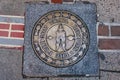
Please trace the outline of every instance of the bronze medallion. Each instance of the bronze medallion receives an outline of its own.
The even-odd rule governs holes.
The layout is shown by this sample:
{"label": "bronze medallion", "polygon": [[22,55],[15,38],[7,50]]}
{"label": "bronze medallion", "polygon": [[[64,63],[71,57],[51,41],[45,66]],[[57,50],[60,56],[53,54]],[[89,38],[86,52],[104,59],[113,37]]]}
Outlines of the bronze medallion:
{"label": "bronze medallion", "polygon": [[88,51],[89,43],[89,32],[86,25],[82,20],[82,19],[73,13],[68,11],[60,10],[56,11],[53,11],[49,12],[41,17],[36,23],[34,26],[32,34],[32,45],[35,52],[40,59],[41,60],[47,64],[56,67],[64,67],[72,65],[76,63],[82,59],[86,53],[87,49]]}

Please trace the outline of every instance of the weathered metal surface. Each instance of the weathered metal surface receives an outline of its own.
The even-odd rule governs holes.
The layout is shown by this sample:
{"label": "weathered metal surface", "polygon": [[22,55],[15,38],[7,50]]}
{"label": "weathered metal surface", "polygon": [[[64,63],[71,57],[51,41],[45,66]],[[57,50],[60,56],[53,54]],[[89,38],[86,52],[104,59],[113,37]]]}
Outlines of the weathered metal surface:
{"label": "weathered metal surface", "polygon": [[65,67],[74,64],[80,60],[82,59],[86,52],[88,48],[89,44],[89,33],[86,25],[79,17],[72,13],[68,11],[58,10],[60,11],[53,11],[46,14],[39,19],[35,25],[32,33],[32,42],[33,48],[38,57],[43,61],[48,64],[55,67]]}
{"label": "weathered metal surface", "polygon": [[[47,4],[31,3],[27,3],[26,6],[26,12],[25,31],[25,43],[23,59],[23,73],[25,76],[34,77],[56,76],[65,75],[76,75],[76,76],[89,74],[90,75],[98,75],[99,71],[99,66],[97,46],[96,24],[96,8],[95,4],[85,4],[81,3],[71,4]],[[65,52],[68,52],[75,49],[74,48],[77,43],[78,40],[78,47],[79,47],[78,51],[72,52],[72,55],[68,55],[65,57],[61,56],[61,54],[65,55]],[[57,15],[58,19],[56,18],[51,18],[51,13],[53,13],[52,17]],[[70,14],[69,18],[65,18],[66,14],[67,15]],[[47,54],[51,51],[53,51],[52,53],[55,55]],[[70,21],[71,24],[66,23],[66,21]],[[72,27],[71,25],[74,24],[78,26],[76,26]],[[60,54],[60,56],[56,57],[56,54]],[[57,12],[64,12],[63,14],[59,13]],[[43,26],[40,26],[42,22],[43,22]],[[50,50],[44,50],[48,48]],[[58,17],[60,15],[63,17]],[[78,34],[77,32],[79,32],[79,36]],[[46,41],[44,44],[44,40]],[[50,18],[52,19],[47,19]],[[41,46],[44,45],[46,46]]]}

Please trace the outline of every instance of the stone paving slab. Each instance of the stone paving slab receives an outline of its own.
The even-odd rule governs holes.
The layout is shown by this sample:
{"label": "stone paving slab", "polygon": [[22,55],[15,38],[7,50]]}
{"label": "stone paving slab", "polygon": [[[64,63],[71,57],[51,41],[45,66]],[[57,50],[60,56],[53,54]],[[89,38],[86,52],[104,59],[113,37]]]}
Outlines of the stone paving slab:
{"label": "stone paving slab", "polygon": [[24,24],[24,17],[22,16],[10,16],[4,15],[0,15],[0,22],[15,23],[19,23]]}
{"label": "stone paving slab", "polygon": [[[115,1],[111,0],[81,0],[83,1],[87,1],[96,3],[97,7],[97,11],[100,15],[99,14],[99,19],[102,23],[103,21],[107,22],[111,22],[112,20],[117,23],[119,23],[120,21],[120,5],[119,7],[120,3],[120,0],[113,0]],[[0,14],[9,15],[24,15],[25,10],[25,6],[24,2],[35,1],[48,1],[46,0],[0,0]]]}
{"label": "stone paving slab", "polygon": [[110,70],[119,71],[120,71],[120,53],[116,52],[108,52],[104,53],[100,53],[100,69]]}
{"label": "stone paving slab", "polygon": [[[18,50],[6,49],[0,49],[0,80],[23,80],[22,75],[22,71],[21,73],[22,69],[22,51]],[[24,79],[27,80],[41,80],[39,79]]]}
{"label": "stone paving slab", "polygon": [[20,55],[21,51],[10,50],[0,49],[0,79],[3,80],[10,80],[19,78],[21,76],[21,72],[20,72],[22,65],[19,65],[21,61],[21,55],[20,57],[21,53]]}
{"label": "stone paving slab", "polygon": [[88,78],[84,77],[79,78],[81,77],[73,78],[69,78],[66,77],[62,78],[49,78],[49,80],[99,80],[99,78],[97,77],[86,77]]}
{"label": "stone paving slab", "polygon": [[120,80],[120,73],[107,72],[101,72],[101,76],[100,80]]}
{"label": "stone paving slab", "polygon": [[0,38],[0,44],[7,45],[23,45],[24,41],[23,40],[13,39],[6,39]]}
{"label": "stone paving slab", "polygon": [[[120,80],[120,73],[104,72],[102,70],[101,74],[101,78],[100,79],[97,77],[84,77],[80,78],[76,77],[72,77],[68,78],[69,77],[65,77],[59,78],[61,77],[53,78],[48,78],[50,79],[44,78],[45,79],[37,78],[33,78],[23,79],[21,72],[22,74],[22,57],[23,51],[10,49],[0,49],[0,80]],[[103,53],[107,55],[108,54],[113,54],[109,52],[110,53]]]}
{"label": "stone paving slab", "polygon": [[[98,75],[99,71],[99,66],[97,44],[96,24],[96,5],[91,3],[92,4],[88,4],[78,3],[69,5],[67,4],[55,4],[57,5],[49,4],[51,5],[46,4],[44,5],[40,3],[27,3],[26,6],[26,15],[25,20],[26,18],[25,25],[25,40],[24,45],[25,43],[24,49],[24,53],[23,74],[27,76],[33,77],[36,76],[41,77],[46,76],[50,76],[67,75],[84,75],[89,74],[89,76],[95,75],[96,76]],[[66,10],[71,12],[71,13],[73,12],[79,16],[79,17],[83,19],[83,20],[86,24],[89,31],[90,37],[90,42],[89,47],[84,58],[80,61],[74,65],[63,68],[58,68],[52,67],[43,63],[42,60],[38,60],[38,59],[34,53],[35,53],[33,48],[32,47],[34,44],[35,46],[34,41],[31,41],[31,34],[32,36],[34,32],[32,31],[34,28],[34,26],[39,17],[43,17],[41,16],[53,10]],[[40,49],[39,54],[41,55],[43,53]],[[32,44],[30,43],[33,42]]]}

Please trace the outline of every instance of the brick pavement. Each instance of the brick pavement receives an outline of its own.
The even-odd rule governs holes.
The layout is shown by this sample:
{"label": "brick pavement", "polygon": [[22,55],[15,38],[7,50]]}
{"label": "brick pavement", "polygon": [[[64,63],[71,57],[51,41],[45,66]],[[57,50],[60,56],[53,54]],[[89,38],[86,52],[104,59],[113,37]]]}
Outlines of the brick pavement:
{"label": "brick pavement", "polygon": [[[102,23],[98,23],[97,27],[98,37],[98,42],[99,52],[100,58],[99,56],[100,62],[100,69],[104,71],[102,71],[100,73],[101,78],[100,79],[97,77],[85,77],[79,78],[75,77],[67,78],[69,77],[57,78],[51,78],[48,80],[120,80],[120,47],[119,43],[120,37],[119,31],[120,24],[118,24],[120,20],[120,16],[119,12],[120,10],[119,4],[120,4],[119,0],[112,1],[112,0],[90,0],[88,1],[94,2],[97,4],[98,10],[99,15],[100,13],[99,20],[101,21],[105,24],[103,25],[100,24]],[[1,76],[0,80],[47,80],[47,78],[41,79],[34,78],[30,79],[23,79],[21,74],[22,68],[22,58],[23,50],[22,52],[23,41],[24,40],[20,38],[23,38],[24,28],[24,17],[18,16],[7,16],[1,15],[0,18],[0,42],[1,48],[8,46],[6,47],[9,48],[14,48],[14,50],[12,49],[0,49],[0,78]],[[5,0],[0,2],[0,12],[1,14],[6,13],[4,14],[19,15],[23,15],[24,13],[24,3],[23,5],[24,0],[18,1],[17,0],[13,3],[9,3],[11,2]],[[13,6],[9,7],[12,4],[14,4],[14,8]],[[18,35],[14,34],[14,32],[17,32]],[[17,5],[17,4],[21,4],[22,5]],[[22,35],[20,34],[18,33],[22,33]],[[5,7],[3,6],[8,5]],[[19,10],[16,10],[17,8]],[[22,50],[17,50],[20,49]],[[108,72],[111,71],[113,72]],[[16,9],[14,10],[12,9]],[[112,20],[112,24],[111,22]],[[18,7],[15,7],[16,6]],[[6,10],[3,10],[4,9]],[[114,72],[115,71],[117,72]]]}

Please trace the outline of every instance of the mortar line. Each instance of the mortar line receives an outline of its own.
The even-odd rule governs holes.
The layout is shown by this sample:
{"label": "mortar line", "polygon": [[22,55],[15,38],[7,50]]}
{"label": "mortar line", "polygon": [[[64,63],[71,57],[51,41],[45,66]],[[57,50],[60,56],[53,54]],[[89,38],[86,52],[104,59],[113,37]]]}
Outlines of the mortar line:
{"label": "mortar line", "polygon": [[110,25],[109,24],[112,26],[120,26],[120,23],[110,23],[102,22],[106,25]]}
{"label": "mortar line", "polygon": [[19,23],[7,22],[0,22],[0,24],[8,24],[19,25],[24,25],[24,23]]}
{"label": "mortar line", "polygon": [[120,39],[120,36],[97,36],[99,40],[100,39]]}
{"label": "mortar line", "polygon": [[22,47],[24,45],[12,45],[0,44],[0,48],[1,46],[10,47]]}
{"label": "mortar line", "polygon": [[2,17],[6,17],[17,18],[24,18],[24,16],[19,16],[7,15],[0,15]]}
{"label": "mortar line", "polygon": [[9,28],[9,32],[8,37],[9,39],[11,35],[12,24],[10,24]]}
{"label": "mortar line", "polygon": [[118,50],[116,49],[114,49],[110,50],[106,49],[98,49],[98,52],[120,52],[119,48]]}
{"label": "mortar line", "polygon": [[[19,32],[24,33],[24,31],[22,30],[11,30],[11,32]],[[0,31],[8,31],[9,33],[9,29],[0,29]]]}
{"label": "mortar line", "polygon": [[99,22],[97,22],[96,26],[97,38],[97,45],[99,41],[98,35],[98,32]]}
{"label": "mortar line", "polygon": [[111,24],[108,25],[109,31],[109,36],[111,36]]}
{"label": "mortar line", "polygon": [[6,39],[10,39],[19,40],[24,40],[24,38],[20,38],[12,37],[8,38],[10,37],[6,37],[0,36],[0,38]]}

